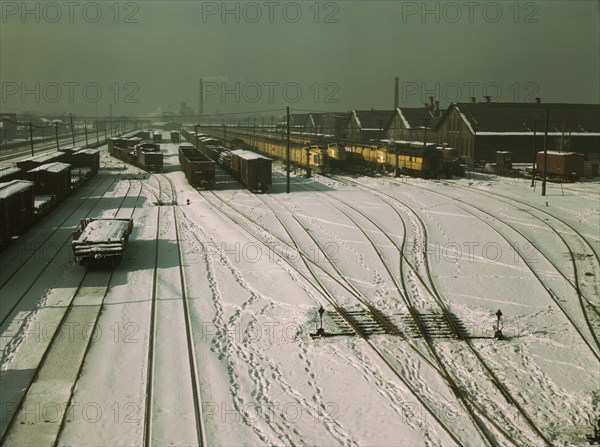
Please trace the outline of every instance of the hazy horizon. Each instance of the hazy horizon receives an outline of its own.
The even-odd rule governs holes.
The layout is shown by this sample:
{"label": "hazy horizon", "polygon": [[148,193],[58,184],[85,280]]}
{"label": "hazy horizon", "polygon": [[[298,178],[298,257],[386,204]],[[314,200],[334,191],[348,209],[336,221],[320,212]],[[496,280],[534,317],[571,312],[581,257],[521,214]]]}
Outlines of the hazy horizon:
{"label": "hazy horizon", "polygon": [[204,114],[249,112],[269,110],[278,115],[289,105],[294,113],[302,111],[346,111],[352,109],[391,109],[394,104],[394,77],[400,78],[400,106],[419,107],[432,95],[445,107],[451,102],[468,102],[473,95],[480,101],[487,94],[499,102],[531,102],[538,96],[545,102],[600,103],[600,3],[596,1],[504,2],[409,2],[378,1],[310,2],[197,2],[193,1],[107,2],[2,2],[0,21],[0,76],[2,84],[1,111],[47,113],[58,111],[91,117],[107,116],[112,102],[112,115],[146,116],[151,113],[179,113],[182,101],[197,114],[199,98],[198,79],[204,79]]}

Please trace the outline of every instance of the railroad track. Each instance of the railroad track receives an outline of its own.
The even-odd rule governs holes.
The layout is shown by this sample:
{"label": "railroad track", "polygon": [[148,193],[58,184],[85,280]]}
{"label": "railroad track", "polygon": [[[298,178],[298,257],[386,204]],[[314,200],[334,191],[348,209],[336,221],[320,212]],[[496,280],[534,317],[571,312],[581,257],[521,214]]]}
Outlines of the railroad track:
{"label": "railroad track", "polygon": [[[592,308],[597,315],[600,315],[600,309],[585,296],[581,290],[577,264],[588,261],[594,277],[600,277],[600,259],[597,252],[585,237],[574,226],[544,210],[522,201],[506,196],[498,194],[492,194],[476,188],[468,188],[452,183],[444,183],[448,185],[471,192],[476,192],[514,206],[518,206],[520,210],[531,216],[545,225],[559,238],[568,250],[573,269],[574,278],[570,279],[553,263],[555,268],[573,287]],[[535,214],[537,212],[552,218],[554,222],[563,227],[567,231],[558,231],[555,226],[550,224],[547,218],[543,218]],[[566,235],[574,235],[575,239],[579,241],[579,246],[582,250],[573,247],[565,238]],[[577,256],[574,251],[582,252],[587,251],[589,253]],[[521,208],[524,206],[530,209]],[[592,293],[598,294],[594,290]]]}
{"label": "railroad track", "polygon": [[[510,424],[511,421],[507,418],[499,423],[490,419],[480,405],[466,396],[459,385],[452,377],[444,362],[437,353],[435,342],[427,332],[427,328],[422,325],[422,317],[417,312],[414,305],[408,295],[402,265],[400,264],[401,276],[401,285],[396,281],[395,276],[391,271],[377,245],[357,221],[335,204],[328,200],[331,205],[337,209],[356,225],[370,242],[387,270],[390,277],[396,285],[397,289],[406,292],[399,294],[409,310],[412,320],[423,339],[425,339],[430,353],[434,356],[438,371],[448,383],[459,399],[464,399],[464,405],[471,405],[478,410],[479,415],[485,418],[501,433],[509,440],[515,439],[499,424]],[[461,339],[463,334],[456,324],[446,305],[442,302],[441,297],[428,286],[417,270],[416,266],[412,265],[404,253],[406,238],[405,236],[400,245],[391,238],[386,231],[364,212],[355,206],[326,192],[313,188],[318,191],[322,192],[336,201],[351,209],[362,216],[381,232],[392,245],[398,249],[402,261],[407,264],[419,280],[422,286],[440,309],[451,329],[451,333],[456,339]],[[508,391],[498,383],[494,377],[491,384],[506,397]],[[394,211],[402,223],[404,235],[408,234],[404,220],[397,209],[388,204]],[[543,440],[549,443],[536,427],[529,424],[531,429]],[[426,272],[428,282],[434,287],[433,279],[427,267]],[[424,234],[423,246],[427,247],[427,233],[423,228]],[[310,185],[302,184],[306,187]]]}
{"label": "railroad track", "polygon": [[[85,271],[59,320],[58,324],[43,352],[38,363],[30,375],[7,418],[0,436],[0,445],[22,446],[35,445],[58,445],[60,436],[64,427],[77,383],[81,375],[85,360],[90,349],[96,328],[110,287],[114,272],[114,267],[108,271]],[[47,414],[42,409],[49,405],[60,408],[57,414],[49,420]],[[91,327],[92,331],[88,334],[81,332],[80,336],[74,336],[70,329],[76,327]],[[30,408],[36,408],[33,424],[27,418],[31,413]],[[129,183],[128,189],[117,211],[120,209],[128,195],[131,185]],[[60,407],[59,402],[65,402],[64,406]]]}
{"label": "railroad track", "polygon": [[[189,372],[191,395],[194,417],[195,439],[180,439],[187,445],[192,444],[202,446],[207,445],[202,412],[201,386],[198,370],[191,317],[183,255],[181,248],[180,232],[176,207],[177,197],[175,186],[167,176],[159,173],[156,177],[158,184],[158,197],[168,197],[168,207],[157,206],[157,223],[150,320],[146,388],[146,401],[144,413],[143,442],[146,446],[178,441],[177,436],[186,436],[185,424],[192,421],[179,419],[177,415],[181,416],[181,408],[173,407],[168,395],[175,393],[178,378],[184,374],[182,370],[170,371],[171,377],[165,377],[158,368],[156,359],[166,357],[166,351],[172,348],[162,346],[157,340],[157,333],[177,333],[180,328],[177,324],[169,332],[168,323],[161,323],[160,319],[162,312],[171,310],[168,306],[161,303],[165,297],[161,297],[161,282],[173,282],[171,277],[164,275],[159,260],[169,250],[160,251],[161,242],[165,242],[162,236],[171,233],[177,246],[178,262],[178,288],[181,295],[181,318],[184,322],[187,353],[187,372]],[[173,387],[167,386],[170,379],[176,379]],[[170,312],[166,312],[170,320],[174,319]],[[161,384],[160,388],[155,387],[155,382]],[[175,435],[171,438],[163,432]],[[156,419],[158,414],[162,414],[162,418]],[[168,416],[174,412],[175,418]],[[167,181],[167,189],[163,186]],[[160,412],[154,412],[157,407]],[[183,397],[179,396],[177,401]]]}
{"label": "railroad track", "polygon": [[[579,335],[596,359],[600,361],[600,340],[589,318],[588,314],[585,310],[584,297],[580,290],[563,275],[569,284],[574,287],[576,293],[579,301],[580,308],[585,320],[587,329],[592,336],[595,348],[584,334],[572,315],[558,297],[557,293],[542,280],[541,274],[536,271],[532,265],[533,263],[517,249],[515,247],[515,251],[550,297],[574,329]],[[453,204],[458,208],[469,214],[484,223],[498,234],[512,247],[513,245],[506,234],[493,225],[487,220],[481,217],[467,208],[475,209],[486,216],[491,220],[505,226],[518,234],[535,248],[536,244],[532,240],[524,235],[520,230],[498,218],[493,214],[482,209],[477,208],[467,202],[453,196],[416,185],[412,185],[418,188],[443,197],[451,199],[464,205],[464,206]],[[561,271],[547,255],[538,250],[538,253],[554,267],[557,271]]]}
{"label": "railroad track", "polygon": [[[92,191],[79,202],[81,202],[78,206],[74,208],[72,212],[68,214],[66,218],[56,224],[56,228],[52,231],[40,242],[35,250],[31,251],[19,266],[14,269],[3,281],[0,285],[0,290],[9,282],[28,261],[38,254],[42,248],[60,229],[64,227],[66,222],[81,208],[82,208],[84,204],[98,192],[103,184],[108,180],[113,180],[94,203],[96,204],[114,183],[116,179],[107,177],[100,181]],[[23,242],[23,238],[21,238],[10,246],[6,248],[6,250],[2,255],[3,257],[10,256],[11,253],[17,251],[24,251]],[[69,198],[67,201],[75,199]],[[42,223],[41,221],[38,225]]]}
{"label": "railroad track", "polygon": [[[502,383],[471,343],[468,338],[465,338],[466,345],[482,367],[491,382],[506,399],[509,403],[515,407],[527,422],[527,424],[546,445],[552,445],[548,438],[544,435],[521,405],[512,395],[506,387]],[[364,190],[379,198],[386,197],[392,200],[399,205],[418,222],[422,229],[422,233],[425,239],[423,243],[423,247],[427,247],[427,233],[425,224],[418,214],[411,208],[395,197],[385,193],[366,186],[351,180],[333,177],[338,181],[360,187]],[[435,300],[445,316],[446,320],[450,322],[454,321],[453,317],[446,304],[442,300],[430,270],[427,256],[425,256],[425,274],[430,285],[427,290],[431,297]],[[401,220],[403,220],[401,216],[395,208],[387,200],[383,200],[397,213]],[[454,327],[453,332],[460,335],[458,328]],[[425,280],[421,280],[421,284],[425,284]],[[412,270],[416,273],[416,268]]]}
{"label": "railroad track", "polygon": [[[295,270],[306,280],[312,284],[316,281],[316,287],[321,293],[324,298],[354,332],[363,339],[376,354],[378,358],[390,368],[395,377],[399,379],[413,394],[423,407],[428,410],[448,435],[459,445],[466,445],[436,413],[433,405],[421,396],[416,390],[397,369],[380,348],[375,345],[371,339],[370,335],[357,324],[353,315],[341,306],[325,284],[317,275],[317,270],[339,285],[349,293],[356,297],[356,292],[344,282],[333,276],[311,259],[310,255],[300,249],[294,242],[290,243],[276,236],[271,234],[275,238],[288,247],[298,250],[312,277],[309,277],[292,264],[289,265]],[[240,227],[252,237],[268,248],[272,248],[268,243],[263,241],[250,230],[244,227],[240,221],[230,216],[212,202],[213,201],[206,199],[226,217]],[[214,193],[210,193],[215,196],[224,204],[244,219],[250,222],[268,234],[269,230],[250,218]],[[497,444],[490,436],[486,428],[485,433],[480,435],[491,445]],[[480,417],[487,419],[492,425],[496,424],[480,407],[476,407],[480,413]],[[494,427],[510,441],[510,435],[501,427]],[[450,390],[459,398],[460,391],[455,387]],[[281,222],[292,241],[294,240],[287,226]],[[443,373],[427,359],[424,359],[439,373]],[[362,303],[368,309],[373,307],[366,303],[362,296]],[[286,263],[285,256],[280,256]],[[278,218],[277,213],[273,214]],[[516,446],[518,443],[513,442]]]}
{"label": "railroad track", "polygon": [[[21,146],[14,148],[0,150],[0,152],[11,152],[11,153],[0,156],[0,162],[10,161],[13,159],[27,155],[28,157],[31,152],[30,141]],[[56,141],[54,138],[51,143],[47,141],[42,143],[42,146],[35,147],[36,143],[34,139],[34,155],[39,155],[51,152],[56,150]],[[72,137],[72,136],[59,138],[59,146],[66,145],[72,145]],[[77,135],[75,139],[75,145],[81,143],[85,143],[85,136]],[[107,141],[103,139],[102,141]]]}

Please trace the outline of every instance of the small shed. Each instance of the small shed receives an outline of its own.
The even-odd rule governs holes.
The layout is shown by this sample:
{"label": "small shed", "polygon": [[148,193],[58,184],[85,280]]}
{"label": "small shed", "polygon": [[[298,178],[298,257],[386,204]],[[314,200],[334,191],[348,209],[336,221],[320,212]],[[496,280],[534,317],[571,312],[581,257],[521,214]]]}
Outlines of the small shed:
{"label": "small shed", "polygon": [[512,152],[508,151],[496,151],[496,168],[500,170],[508,170],[512,169]]}

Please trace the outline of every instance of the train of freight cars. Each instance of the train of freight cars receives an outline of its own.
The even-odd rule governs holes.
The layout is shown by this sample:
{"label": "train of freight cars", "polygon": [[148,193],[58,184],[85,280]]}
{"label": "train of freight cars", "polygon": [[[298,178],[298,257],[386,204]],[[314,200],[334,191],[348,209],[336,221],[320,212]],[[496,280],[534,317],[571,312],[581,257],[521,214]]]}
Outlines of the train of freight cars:
{"label": "train of freight cars", "polygon": [[15,166],[3,167],[0,171],[0,248],[4,247],[14,239],[22,235],[33,225],[41,219],[98,172],[100,165],[99,149],[85,149],[72,146],[62,148],[58,151],[36,156],[17,162]]}
{"label": "train of freight cars", "polygon": [[133,136],[135,137],[114,137],[109,139],[108,147],[110,155],[122,161],[136,166],[149,172],[162,172],[163,168],[163,155],[158,144],[154,143],[144,142],[141,137]]}
{"label": "train of freight cars", "polygon": [[[437,146],[431,143],[383,140],[381,144],[352,142],[347,141],[341,142],[317,138],[317,144],[313,144],[309,141],[301,141],[308,136],[293,136],[290,142],[290,161],[294,164],[318,173],[328,173],[342,170],[353,171],[390,172],[427,178],[449,177],[453,175],[464,175],[464,166],[455,149]],[[249,131],[227,128],[227,135],[243,142],[244,147],[268,156],[285,160],[287,143],[279,134]],[[184,136],[194,132],[185,131]]]}
{"label": "train of freight cars", "polygon": [[[266,192],[272,187],[272,159],[261,155],[251,151],[244,150],[244,141],[237,139],[230,140],[229,148],[223,147],[220,141],[204,134],[185,130],[181,132],[187,140],[203,154],[205,155],[229,172],[252,192]],[[192,184],[189,176],[188,181]]]}

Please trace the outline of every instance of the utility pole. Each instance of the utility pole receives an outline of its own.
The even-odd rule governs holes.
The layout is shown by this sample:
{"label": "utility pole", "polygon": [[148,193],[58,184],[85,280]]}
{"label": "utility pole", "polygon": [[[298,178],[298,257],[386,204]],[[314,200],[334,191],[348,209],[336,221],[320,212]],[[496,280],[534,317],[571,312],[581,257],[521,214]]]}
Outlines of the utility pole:
{"label": "utility pole", "polygon": [[57,151],[59,151],[59,142],[58,127],[58,123],[55,123],[55,133],[56,143]]}
{"label": "utility pole", "polygon": [[546,108],[545,128],[544,141],[544,152],[543,165],[542,188],[542,196],[546,196],[546,188],[547,166],[547,138],[548,134],[549,114],[549,108]]}
{"label": "utility pole", "polygon": [[31,144],[31,152],[32,158],[34,155],[34,149],[33,132],[33,128],[32,123],[29,123],[30,140]]}
{"label": "utility pole", "polygon": [[535,186],[535,181],[536,161],[537,156],[536,149],[536,139],[537,121],[534,121],[534,128],[533,137],[534,135],[533,142],[533,151],[532,172],[532,181],[530,186],[533,187]]}
{"label": "utility pole", "polygon": [[70,123],[72,134],[72,143],[74,147],[75,145],[75,137],[73,121],[72,115],[70,112]]}
{"label": "utility pole", "polygon": [[95,125],[96,133],[97,144],[99,144],[98,126],[98,123],[99,122],[95,121]]}
{"label": "utility pole", "polygon": [[286,113],[287,117],[286,121],[287,125],[287,136],[286,157],[286,193],[290,194],[290,109],[288,105],[286,108]]}
{"label": "utility pole", "polygon": [[84,121],[85,141],[86,139],[86,149],[88,146],[88,140],[87,125],[87,121]]}
{"label": "utility pole", "polygon": [[559,152],[562,152],[563,148],[564,138],[565,131],[566,121],[563,121],[562,135],[561,136],[560,147]]}
{"label": "utility pole", "polygon": [[103,121],[104,125],[104,132],[105,140],[107,140],[108,139],[107,134],[107,129],[106,120]]}

